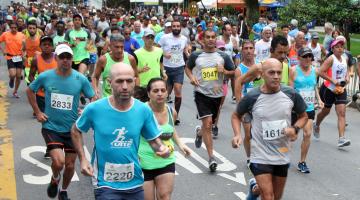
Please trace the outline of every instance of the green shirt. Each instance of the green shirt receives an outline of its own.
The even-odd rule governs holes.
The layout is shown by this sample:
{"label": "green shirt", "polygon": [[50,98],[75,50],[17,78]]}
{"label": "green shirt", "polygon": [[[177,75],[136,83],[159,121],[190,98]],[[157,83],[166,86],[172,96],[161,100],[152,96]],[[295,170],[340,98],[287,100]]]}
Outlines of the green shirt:
{"label": "green shirt", "polygon": [[[105,54],[106,60],[106,64],[103,71],[101,75],[102,77],[103,82],[102,87],[102,97],[107,97],[111,95],[111,87],[108,81],[108,77],[110,76],[110,70],[113,65],[120,62],[114,61],[111,57],[109,53],[107,53]],[[120,61],[122,62],[130,65],[129,57],[127,52],[123,52],[124,56],[123,57],[123,61]]]}
{"label": "green shirt", "polygon": [[160,70],[160,64],[162,59],[163,51],[162,49],[157,47],[153,47],[153,51],[150,52],[142,48],[139,49],[134,52],[137,58],[138,62],[137,68],[140,72],[146,65],[151,69],[146,72],[139,73],[140,85],[140,87],[146,87],[148,83],[152,78],[156,78],[161,77]]}
{"label": "green shirt", "polygon": [[289,66],[288,62],[283,62],[283,66],[282,75],[281,84],[288,85],[289,83]]}
{"label": "green shirt", "polygon": [[162,27],[158,24],[154,25],[156,26],[152,25],[151,29],[152,27],[152,29],[156,34],[162,31]]}
{"label": "green shirt", "polygon": [[[77,64],[81,62],[82,60],[91,58],[89,53],[86,49],[87,44],[91,37],[90,32],[83,28],[82,27],[79,31],[75,30],[70,30],[66,32],[65,37],[65,41],[72,45],[76,45],[73,47],[72,46],[73,54],[73,60],[75,64]],[[81,40],[80,41],[77,45],[75,42],[77,38]]]}
{"label": "green shirt", "polygon": [[57,35],[53,37],[53,42],[55,48],[60,42],[60,44],[65,42],[65,34],[62,36]]}
{"label": "green shirt", "polygon": [[170,106],[166,106],[168,110],[168,121],[165,125],[160,125],[160,129],[162,130],[162,134],[160,137],[164,136],[164,138],[171,138],[169,139],[162,139],[162,141],[170,150],[170,156],[167,158],[162,158],[156,155],[151,147],[148,142],[148,141],[141,137],[140,142],[138,154],[139,155],[141,167],[144,169],[148,169],[149,170],[162,168],[166,166],[175,162],[176,160],[173,150],[174,150],[174,143],[172,138],[174,131],[174,127],[172,113]]}

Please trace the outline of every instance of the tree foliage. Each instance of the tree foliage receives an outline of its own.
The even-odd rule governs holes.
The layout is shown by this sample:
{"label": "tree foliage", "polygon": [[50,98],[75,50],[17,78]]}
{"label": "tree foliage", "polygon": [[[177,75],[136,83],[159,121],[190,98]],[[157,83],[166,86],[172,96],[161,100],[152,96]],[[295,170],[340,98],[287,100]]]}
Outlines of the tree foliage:
{"label": "tree foliage", "polygon": [[246,15],[248,19],[249,24],[252,24],[257,22],[259,18],[259,1],[255,0],[245,0],[247,11]]}

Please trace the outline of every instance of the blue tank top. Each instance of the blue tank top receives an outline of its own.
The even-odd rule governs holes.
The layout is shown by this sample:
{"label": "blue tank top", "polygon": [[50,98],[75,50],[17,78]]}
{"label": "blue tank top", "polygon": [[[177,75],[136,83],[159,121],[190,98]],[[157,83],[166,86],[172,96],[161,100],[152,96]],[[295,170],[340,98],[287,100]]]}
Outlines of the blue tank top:
{"label": "blue tank top", "polygon": [[[242,94],[245,95],[252,89],[254,88],[254,86],[253,81],[249,81],[251,82],[246,82],[243,86],[242,90]],[[248,72],[249,68],[250,67],[248,67],[242,63],[239,65],[239,69],[242,75],[243,75]]]}
{"label": "blue tank top", "polygon": [[307,107],[306,111],[313,111],[314,109],[315,97],[316,77],[315,67],[311,66],[311,71],[309,75],[305,75],[301,69],[300,65],[296,65],[296,73],[297,75],[294,81],[294,89],[302,96],[304,100],[307,105]]}

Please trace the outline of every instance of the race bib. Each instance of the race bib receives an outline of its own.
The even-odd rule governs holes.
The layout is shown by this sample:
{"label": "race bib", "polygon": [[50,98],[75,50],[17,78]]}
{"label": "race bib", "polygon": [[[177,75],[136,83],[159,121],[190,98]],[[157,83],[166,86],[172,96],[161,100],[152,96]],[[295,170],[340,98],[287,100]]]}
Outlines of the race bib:
{"label": "race bib", "polygon": [[287,127],[287,123],[286,120],[277,120],[275,121],[264,121],[262,122],[263,134],[263,139],[266,140],[275,140],[284,136],[284,134],[283,129]]}
{"label": "race bib", "polygon": [[212,67],[210,68],[203,68],[201,69],[202,79],[206,81],[213,81],[218,80],[218,72],[216,67]]}
{"label": "race bib", "polygon": [[51,93],[51,107],[56,109],[67,110],[72,110],[73,102],[73,96],[71,95],[67,95],[55,93]]}
{"label": "race bib", "polygon": [[174,53],[171,55],[170,61],[171,63],[176,64],[180,63],[182,58],[182,54],[180,54],[176,53],[178,54]]}
{"label": "race bib", "polygon": [[11,58],[14,63],[18,62],[22,62],[22,57],[20,56],[14,56]]}
{"label": "race bib", "polygon": [[105,162],[104,176],[104,180],[108,182],[126,182],[131,181],[134,177],[134,163],[124,164],[117,164]]}
{"label": "race bib", "polygon": [[315,103],[315,91],[313,90],[300,90],[299,94],[300,92],[300,94],[303,98],[306,104],[309,105]]}

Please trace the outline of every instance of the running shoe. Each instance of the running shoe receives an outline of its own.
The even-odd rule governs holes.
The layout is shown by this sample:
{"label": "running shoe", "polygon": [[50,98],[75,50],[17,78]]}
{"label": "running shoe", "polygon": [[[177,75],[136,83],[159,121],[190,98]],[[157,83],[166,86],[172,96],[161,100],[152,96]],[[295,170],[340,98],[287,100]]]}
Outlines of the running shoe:
{"label": "running shoe", "polygon": [[250,169],[250,159],[247,159],[246,164],[248,169]]}
{"label": "running shoe", "polygon": [[316,122],[313,122],[313,134],[316,139],[320,139],[320,127],[316,125]]}
{"label": "running shoe", "polygon": [[258,200],[259,194],[257,194],[257,195],[253,193],[253,190],[256,185],[256,180],[255,178],[251,178],[249,181],[249,191],[246,197],[246,200]]}
{"label": "running shoe", "polygon": [[218,127],[215,125],[213,125],[212,128],[212,133],[214,137],[217,137],[218,135]]}
{"label": "running shoe", "polygon": [[14,98],[20,98],[20,97],[17,92],[14,92],[13,95]]}
{"label": "running shoe", "polygon": [[9,83],[9,87],[12,88],[14,87],[14,79],[10,79]]}
{"label": "running shoe", "polygon": [[352,143],[351,142],[350,140],[345,138],[346,137],[340,137],[338,141],[338,147],[343,147],[348,146]]}
{"label": "running shoe", "polygon": [[174,124],[177,126],[180,124],[180,119],[178,118],[176,119]]}
{"label": "running shoe", "polygon": [[168,96],[167,99],[167,103],[173,103],[173,99],[172,101],[171,96]]}
{"label": "running shoe", "polygon": [[67,191],[59,191],[58,200],[71,200],[68,198]]}
{"label": "running shoe", "polygon": [[55,198],[57,196],[58,192],[58,186],[60,181],[60,177],[59,180],[55,180],[52,175],[51,180],[49,184],[47,189],[47,193],[48,197],[53,198]]}
{"label": "running shoe", "polygon": [[47,149],[45,154],[44,155],[45,160],[46,159],[50,159],[51,158],[49,153]]}
{"label": "running shoe", "polygon": [[202,127],[198,125],[198,126],[195,127],[196,136],[195,139],[195,146],[196,148],[200,148],[202,144],[202,136],[200,134],[201,128]]}
{"label": "running shoe", "polygon": [[310,173],[310,171],[306,164],[306,162],[299,162],[297,167],[298,171],[302,172],[303,173]]}
{"label": "running shoe", "polygon": [[234,96],[232,96],[231,104],[232,102],[232,104],[236,104],[236,97]]}
{"label": "running shoe", "polygon": [[86,100],[84,96],[81,96],[80,99],[81,104],[84,105],[86,104]]}
{"label": "running shoe", "polygon": [[210,172],[215,172],[217,168],[217,163],[214,157],[210,157],[209,162],[208,160]]}

